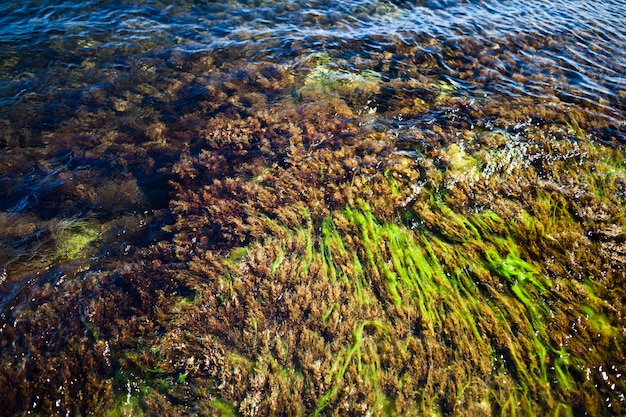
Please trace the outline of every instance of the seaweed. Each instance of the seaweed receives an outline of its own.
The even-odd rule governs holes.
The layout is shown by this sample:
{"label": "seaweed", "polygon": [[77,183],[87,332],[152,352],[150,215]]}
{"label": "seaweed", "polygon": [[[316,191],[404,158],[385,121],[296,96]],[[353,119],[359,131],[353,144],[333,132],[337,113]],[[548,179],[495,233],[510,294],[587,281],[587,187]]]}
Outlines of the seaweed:
{"label": "seaweed", "polygon": [[[556,415],[619,415],[624,413],[624,295],[626,174],[623,147],[609,145],[617,139],[593,135],[612,129],[611,119],[596,105],[571,105],[558,101],[557,92],[544,87],[545,100],[485,93],[500,78],[481,64],[507,63],[515,73],[541,69],[529,79],[540,84],[548,70],[521,53],[511,58],[515,40],[505,39],[488,48],[469,39],[458,39],[456,48],[427,36],[417,46],[398,41],[385,54],[341,59],[332,52],[302,55],[296,63],[250,62],[225,56],[168,56],[146,53],[100,92],[89,92],[76,118],[46,133],[49,150],[24,149],[1,173],[22,178],[9,193],[2,214],[2,243],[29,248],[42,243],[40,265],[12,255],[0,281],[4,295],[0,339],[0,386],[9,387],[0,404],[8,414],[141,415]],[[26,190],[40,180],[47,207]],[[24,125],[19,123],[3,134],[7,138]],[[45,154],[50,165],[36,163]],[[113,167],[120,177],[106,177]],[[145,218],[132,213],[145,208]]]}

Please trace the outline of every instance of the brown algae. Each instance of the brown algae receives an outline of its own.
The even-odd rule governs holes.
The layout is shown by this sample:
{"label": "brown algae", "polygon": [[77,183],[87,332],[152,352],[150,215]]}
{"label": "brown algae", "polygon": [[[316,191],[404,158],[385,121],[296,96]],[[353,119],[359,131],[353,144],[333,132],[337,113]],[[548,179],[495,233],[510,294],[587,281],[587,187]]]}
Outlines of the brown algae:
{"label": "brown algae", "polygon": [[[498,131],[473,134],[415,160],[376,144],[389,138],[345,125],[334,140],[328,140],[328,128],[303,129],[310,121],[306,119],[286,129],[290,145],[284,162],[245,180],[239,174],[194,188],[192,181],[207,164],[204,159],[188,162],[176,210],[179,214],[177,242],[191,268],[193,286],[199,297],[166,327],[173,329],[157,342],[158,365],[171,375],[184,374],[192,388],[169,388],[168,393],[244,415],[264,414],[491,415],[573,415],[576,409],[601,414],[605,403],[618,410],[625,394],[619,366],[623,358],[619,286],[624,267],[605,248],[607,241],[588,238],[610,224],[623,225],[623,179],[606,182],[591,181],[601,164],[621,166],[624,157],[617,147],[598,153],[596,144],[552,137],[541,141],[534,126],[513,136]],[[210,236],[233,236],[247,247],[244,255],[222,257],[224,239]],[[589,280],[602,280],[605,290],[600,299],[589,288]],[[610,203],[595,188],[612,187]],[[500,145],[485,147],[495,134]],[[540,169],[548,160],[553,170]],[[587,264],[591,247],[595,261]],[[191,215],[196,225],[188,230]],[[440,167],[429,163],[440,158]]]}

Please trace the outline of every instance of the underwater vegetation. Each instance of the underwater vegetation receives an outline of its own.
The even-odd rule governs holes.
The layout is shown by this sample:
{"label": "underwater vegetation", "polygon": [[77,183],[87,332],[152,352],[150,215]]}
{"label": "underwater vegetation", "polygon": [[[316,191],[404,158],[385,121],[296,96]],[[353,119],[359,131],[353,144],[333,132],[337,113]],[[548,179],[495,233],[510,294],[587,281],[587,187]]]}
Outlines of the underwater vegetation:
{"label": "underwater vegetation", "polygon": [[79,220],[66,220],[61,222],[56,238],[57,242],[57,246],[56,250],[58,258],[73,259],[79,256],[99,235],[99,230],[98,226]]}
{"label": "underwater vegetation", "polygon": [[[152,364],[172,380],[184,374],[185,385],[163,390],[200,414],[260,415],[566,415],[621,413],[624,396],[623,363],[623,214],[624,180],[622,151],[618,148],[598,150],[598,144],[564,135],[540,136],[536,126],[512,133],[502,128],[466,134],[437,149],[399,153],[390,146],[394,137],[342,122],[337,132],[338,115],[329,115],[329,127],[320,123],[322,108],[297,112],[316,115],[316,121],[301,118],[279,137],[289,143],[285,155],[266,155],[282,162],[208,182],[195,182],[216,165],[207,150],[176,165],[178,196],[172,205],[179,218],[172,228],[179,253],[190,266],[184,277],[196,295],[179,306],[151,354]],[[277,129],[267,117],[259,117],[263,133]],[[606,172],[596,181],[598,166],[614,166],[616,171]],[[238,136],[245,136],[251,121],[247,121]],[[167,412],[158,404],[152,412]],[[317,129],[303,129],[316,122]]]}
{"label": "underwater vegetation", "polygon": [[357,96],[361,96],[377,92],[380,88],[382,76],[373,70],[365,69],[358,72],[345,70],[338,68],[327,53],[312,54],[305,62],[314,64],[304,81],[302,88],[299,89],[298,94],[306,99],[311,100],[318,98],[325,98],[332,94],[345,99]]}
{"label": "underwater vegetation", "polygon": [[[544,101],[529,97],[484,96],[500,75],[475,63],[507,61],[514,75],[528,70],[526,56],[505,56],[510,40],[489,49],[462,39],[456,49],[433,38],[414,45],[400,42],[387,51],[345,60],[328,52],[304,54],[293,64],[243,62],[201,54],[188,56],[148,53],[129,65],[134,70],[85,95],[79,116],[46,133],[46,149],[29,147],[0,170],[15,183],[0,183],[4,199],[0,215],[2,250],[0,323],[0,407],[10,415],[176,416],[180,415],[571,416],[615,416],[626,414],[626,266],[626,164],[622,145],[624,127],[593,104],[572,105],[547,86]],[[547,72],[539,62],[529,81],[541,83]],[[27,260],[4,248],[31,248]],[[5,139],[29,144],[28,138],[8,133]],[[49,165],[36,162],[48,151]],[[29,194],[36,179],[44,185]]]}

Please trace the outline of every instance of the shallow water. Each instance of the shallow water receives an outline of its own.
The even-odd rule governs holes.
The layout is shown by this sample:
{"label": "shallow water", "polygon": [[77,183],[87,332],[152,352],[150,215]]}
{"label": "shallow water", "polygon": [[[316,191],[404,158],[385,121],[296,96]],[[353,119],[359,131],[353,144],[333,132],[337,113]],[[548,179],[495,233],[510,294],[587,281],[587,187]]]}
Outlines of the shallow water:
{"label": "shallow water", "polygon": [[[216,220],[210,227],[198,220],[190,208],[197,200],[242,205],[235,217],[254,218],[253,210],[265,211],[249,201],[263,198],[242,185],[240,189],[198,192],[215,181],[246,181],[249,186],[296,162],[294,125],[304,133],[301,145],[312,159],[326,160],[316,150],[344,148],[362,158],[355,165],[343,164],[353,174],[390,163],[384,176],[406,162],[394,162],[398,155],[410,157],[418,167],[400,179],[416,175],[412,190],[395,213],[413,228],[428,227],[430,220],[406,221],[419,210],[411,207],[418,192],[439,180],[423,178],[432,166],[442,167],[442,189],[452,190],[464,181],[470,188],[487,181],[488,174],[532,170],[550,190],[566,194],[578,186],[571,165],[593,159],[593,180],[614,187],[603,206],[609,214],[624,209],[623,148],[626,143],[626,4],[621,1],[288,1],[166,2],[40,1],[4,2],[0,7],[0,308],[4,379],[41,376],[76,334],[95,332],[86,304],[67,314],[59,307],[66,291],[81,291],[80,300],[101,300],[120,275],[125,292],[139,291],[124,272],[151,262],[169,265],[164,276],[193,263],[181,252],[198,250],[185,239],[216,251],[248,246],[270,231],[239,230],[231,212],[212,212]],[[64,396],[34,385],[11,391],[4,403],[13,412],[95,413],[101,403],[120,411],[112,397],[150,378],[126,375],[142,368],[127,357],[134,339],[102,324],[99,332],[116,336],[120,356],[99,368],[86,396],[93,398],[71,409]],[[621,286],[624,231],[617,214],[596,230],[586,215],[583,199],[579,206],[568,208],[590,236],[594,232],[612,260],[612,285]],[[625,336],[619,295],[603,303],[589,296],[603,310],[586,316],[608,321],[603,348],[616,361],[622,353],[614,348]],[[609,375],[595,364],[585,368],[607,382],[607,404],[571,412],[610,416],[623,398],[622,363]],[[193,284],[159,283],[150,289],[166,298],[200,292]],[[353,202],[338,189],[321,199],[326,205],[318,213],[320,219]],[[582,282],[598,271],[601,255],[587,266],[569,265],[566,273]],[[69,331],[46,330],[40,322],[48,307]],[[29,337],[51,338],[50,356],[37,356]],[[547,277],[559,275],[558,261],[534,259]],[[487,203],[472,195],[458,204],[479,213]],[[106,336],[95,337],[93,351],[110,353]],[[367,146],[345,140],[349,135],[378,139]],[[504,200],[525,201],[523,192],[510,191]],[[550,176],[553,167],[568,163],[567,174]],[[480,173],[471,172],[471,157],[481,159]],[[375,164],[366,157],[373,148],[382,159]],[[167,334],[166,320],[148,318],[160,324],[159,334]],[[329,412],[321,400],[307,410]],[[485,133],[505,132],[506,144]],[[481,153],[492,145],[507,156]],[[528,241],[524,253],[530,257],[537,252]],[[142,317],[130,307],[119,315]],[[84,374],[63,378],[80,384]],[[329,166],[328,178],[344,179]],[[194,402],[181,394],[172,403]],[[442,415],[464,413],[443,407]],[[163,242],[173,243],[173,248],[161,253]],[[295,187],[308,188],[304,175]],[[238,411],[244,415],[252,409],[240,404]],[[488,209],[508,211],[494,202]],[[34,355],[29,365],[17,359]],[[189,197],[184,188],[202,196]],[[43,335],[28,334],[36,327]],[[306,111],[320,111],[317,119]]]}

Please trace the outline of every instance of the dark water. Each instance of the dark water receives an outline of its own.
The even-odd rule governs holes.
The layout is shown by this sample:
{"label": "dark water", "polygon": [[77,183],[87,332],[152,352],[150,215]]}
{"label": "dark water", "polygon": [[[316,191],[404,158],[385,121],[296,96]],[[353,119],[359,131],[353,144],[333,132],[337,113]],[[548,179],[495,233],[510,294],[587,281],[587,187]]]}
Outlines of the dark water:
{"label": "dark water", "polygon": [[[161,226],[173,224],[172,201],[176,191],[171,182],[182,176],[181,155],[200,156],[215,127],[206,121],[237,113],[238,118],[316,100],[325,92],[341,96],[349,122],[398,139],[392,146],[407,152],[444,146],[437,129],[455,131],[502,129],[516,134],[531,125],[565,137],[585,138],[603,149],[621,149],[626,143],[626,3],[622,1],[281,1],[126,1],[2,1],[0,15],[0,326],[3,333],[3,379],[35,377],[44,371],[15,371],[17,358],[31,355],[27,337],[47,337],[48,331],[35,323],[17,331],[18,321],[39,320],[47,314],[40,306],[64,295],[49,295],[49,289],[75,279],[74,291],[82,291],[80,300],[93,299],[107,286],[81,284],[146,261],[145,250],[163,241],[172,242],[179,229]],[[45,408],[45,391],[36,386],[8,392],[5,404],[14,412],[95,413],[99,399],[93,392],[109,392],[90,384],[93,400],[70,410],[67,405]],[[224,154],[223,166],[212,167],[206,181],[235,174],[254,178],[263,169],[247,169],[250,159],[235,146]],[[270,157],[261,145],[256,149],[266,167],[283,164],[280,139],[270,141]],[[73,313],[59,322],[71,329],[85,325],[85,313]],[[51,325],[53,345],[70,337]],[[48,357],[39,356],[32,361],[53,361],[57,344]],[[114,371],[107,369],[95,379],[110,380]],[[422,129],[433,133],[417,139],[411,132]],[[230,235],[217,233],[213,238],[217,246]],[[624,401],[618,389],[610,401]],[[610,415],[612,409],[600,407],[600,414]],[[624,202],[624,195],[615,194],[613,201]],[[78,384],[86,377],[77,374],[73,380]],[[36,327],[43,335],[27,334]],[[180,296],[187,289],[171,290]],[[319,81],[323,87],[306,87]],[[113,369],[125,368],[121,360]],[[27,335],[15,342],[20,331]],[[623,231],[616,240],[623,244]]]}

